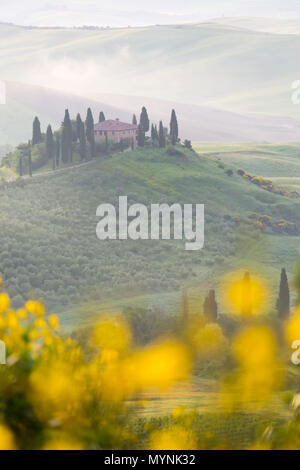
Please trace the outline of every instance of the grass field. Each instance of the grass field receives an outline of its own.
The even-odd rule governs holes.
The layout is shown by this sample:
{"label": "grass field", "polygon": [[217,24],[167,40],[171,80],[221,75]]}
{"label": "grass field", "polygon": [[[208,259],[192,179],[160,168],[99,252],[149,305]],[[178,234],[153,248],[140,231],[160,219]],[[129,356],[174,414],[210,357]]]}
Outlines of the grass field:
{"label": "grass field", "polygon": [[300,143],[295,143],[279,145],[271,144],[216,144],[194,143],[195,148],[199,153],[216,158],[220,158],[224,162],[235,165],[237,168],[241,168],[254,175],[258,175],[273,181],[278,185],[297,190],[300,183]]}
{"label": "grass field", "polygon": [[[214,156],[201,156],[185,150],[178,156],[167,155],[167,151],[149,148],[125,153],[106,160],[98,160],[92,165],[19,181],[0,191],[0,207],[3,223],[0,236],[1,248],[1,269],[9,292],[15,304],[19,305],[30,295],[46,300],[47,307],[65,312],[61,318],[68,330],[74,326],[91,324],[103,310],[121,309],[127,305],[159,306],[174,313],[178,311],[182,287],[189,287],[189,293],[198,305],[209,288],[217,288],[220,280],[230,270],[239,268],[259,271],[267,278],[275,295],[277,288],[280,268],[285,265],[291,278],[294,273],[294,265],[300,244],[300,237],[258,232],[249,219],[250,214],[268,215],[274,220],[299,220],[299,201],[267,192],[237,175],[234,166],[230,163],[220,166],[220,161]],[[138,202],[148,205],[154,202],[204,203],[206,215],[205,247],[201,252],[187,252],[182,241],[112,241],[100,242],[96,237],[96,207],[103,202],[118,204],[118,195],[128,195],[128,205]],[[228,176],[226,172],[233,168],[233,176]],[[220,307],[223,312],[225,308],[220,297]]]}

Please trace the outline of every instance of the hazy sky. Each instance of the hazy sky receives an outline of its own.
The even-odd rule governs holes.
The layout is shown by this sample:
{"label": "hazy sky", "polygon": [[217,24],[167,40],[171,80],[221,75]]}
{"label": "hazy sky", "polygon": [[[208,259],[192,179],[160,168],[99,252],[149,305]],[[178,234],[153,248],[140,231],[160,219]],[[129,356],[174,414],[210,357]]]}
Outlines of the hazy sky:
{"label": "hazy sky", "polygon": [[20,24],[43,25],[58,25],[69,26],[87,24],[92,24],[102,26],[108,25],[112,26],[143,25],[159,23],[175,23],[181,21],[194,21],[223,16],[253,16],[286,17],[300,17],[300,0],[184,0],[114,0],[110,3],[106,0],[0,0],[0,21]]}

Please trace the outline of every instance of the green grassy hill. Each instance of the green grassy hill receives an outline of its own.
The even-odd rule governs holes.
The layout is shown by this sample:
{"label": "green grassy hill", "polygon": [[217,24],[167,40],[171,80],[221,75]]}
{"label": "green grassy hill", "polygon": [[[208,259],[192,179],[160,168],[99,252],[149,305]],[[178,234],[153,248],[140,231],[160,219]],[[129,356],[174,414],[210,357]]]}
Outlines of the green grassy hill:
{"label": "green grassy hill", "polygon": [[209,156],[222,159],[222,161],[235,165],[237,168],[241,168],[255,175],[259,175],[265,178],[270,179],[276,184],[292,190],[300,191],[300,147],[299,143],[283,144],[279,145],[265,144],[215,144],[195,143],[194,145],[197,151],[202,152]]}
{"label": "green grassy hill", "polygon": [[[4,274],[5,283],[16,305],[20,305],[29,296],[44,299],[49,308],[65,312],[62,318],[64,324],[73,327],[78,324],[88,324],[104,309],[121,308],[125,305],[139,304],[162,307],[174,311],[178,306],[181,288],[188,285],[191,294],[200,296],[210,288],[217,287],[224,274],[234,268],[258,270],[269,279],[275,293],[280,269],[285,264],[291,277],[300,241],[300,236],[267,228],[265,233],[257,229],[249,214],[268,215],[275,225],[281,219],[295,223],[299,234],[300,218],[300,200],[269,193],[238,175],[234,166],[221,163],[216,157],[201,155],[179,148],[182,155],[169,155],[167,151],[149,148],[126,153],[104,160],[96,160],[88,166],[54,174],[19,180],[0,189],[1,230],[0,235],[0,271]],[[97,223],[96,208],[101,203],[117,204],[119,195],[128,195],[129,205],[136,203],[205,203],[206,237],[204,250],[196,252],[185,251],[183,241],[98,241],[95,232]],[[229,169],[233,170],[233,176],[227,174]]]}

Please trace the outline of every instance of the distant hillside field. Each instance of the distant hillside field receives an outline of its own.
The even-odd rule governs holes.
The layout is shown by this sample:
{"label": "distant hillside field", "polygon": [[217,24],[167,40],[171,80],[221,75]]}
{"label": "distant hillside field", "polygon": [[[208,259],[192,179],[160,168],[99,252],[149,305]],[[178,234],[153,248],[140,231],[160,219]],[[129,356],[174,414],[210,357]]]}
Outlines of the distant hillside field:
{"label": "distant hillside field", "polygon": [[210,157],[219,158],[225,162],[232,164],[253,174],[258,175],[271,180],[278,185],[294,190],[300,190],[300,147],[299,143],[274,145],[270,144],[225,144],[221,145],[217,144],[195,143],[194,145],[198,152],[203,152]]}
{"label": "distant hillside field", "polygon": [[257,31],[276,34],[300,34],[300,18],[273,18],[251,17],[225,17],[223,18],[215,18],[211,20],[212,23],[230,26],[237,28],[248,29],[248,30]]}
{"label": "distant hillside field", "polygon": [[[291,277],[300,241],[300,200],[267,192],[238,175],[233,165],[221,163],[216,157],[191,152],[178,147],[180,154],[171,156],[166,150],[150,149],[137,150],[104,160],[97,160],[88,166],[50,175],[20,180],[0,189],[1,230],[0,235],[0,269],[13,302],[18,306],[29,296],[44,299],[50,309],[59,309],[66,312],[61,320],[69,325],[89,324],[103,308],[119,308],[139,302],[148,305],[159,305],[172,310],[179,301],[181,289],[187,285],[197,296],[218,285],[219,280],[227,272],[237,267],[259,270],[269,279],[272,287],[277,290],[279,270],[285,264]],[[205,246],[202,251],[190,252],[184,250],[184,243],[180,241],[98,241],[95,233],[97,221],[96,208],[101,202],[117,204],[119,195],[128,195],[129,205],[137,202],[148,205],[152,203],[205,203]],[[257,216],[268,216],[271,223],[263,232],[256,226]],[[288,231],[289,224],[295,224],[296,232],[292,234]],[[282,218],[285,222],[277,229]]]}
{"label": "distant hillside field", "polygon": [[6,82],[7,104],[0,106],[0,142],[7,142],[14,146],[21,141],[26,142],[31,136],[33,119],[37,115],[40,119],[44,132],[49,122],[55,130],[60,126],[65,108],[69,109],[71,115],[74,119],[79,111],[85,119],[87,107],[91,107],[96,123],[100,111],[104,111],[106,117],[114,119],[118,118],[126,122],[131,122],[133,113],[139,117],[142,106],[146,106],[152,122],[157,123],[162,119],[165,125],[169,126],[171,110],[175,108],[178,116],[180,128],[180,135],[183,139],[187,138],[196,141],[227,142],[287,142],[300,140],[300,122],[295,119],[271,116],[247,115],[221,110],[199,105],[168,101],[164,99],[95,93],[93,99],[86,98],[48,88],[22,84],[17,82]]}
{"label": "distant hillside field", "polygon": [[[299,123],[299,107],[291,103],[291,84],[299,78],[299,69],[296,57],[300,44],[300,35],[281,35],[249,30],[234,26],[208,23],[187,25],[158,26],[104,30],[53,29],[29,29],[0,24],[0,77],[4,81],[25,83],[59,90],[72,95],[82,96],[91,102],[100,100],[101,94],[107,94],[140,97],[168,101],[174,106],[178,103],[208,108],[208,115],[203,110],[196,113],[189,107],[182,116],[183,123],[190,113],[190,120],[196,120],[200,134],[197,139],[192,129],[190,138],[197,140],[229,140],[240,132],[240,141],[259,141],[296,141],[300,132]],[[50,107],[50,95],[43,106],[34,101],[28,103],[8,96],[9,108],[0,107],[0,139],[8,135],[7,143],[24,130],[28,139],[29,117],[38,112],[43,122],[54,120]],[[250,113],[277,116],[284,119],[277,123],[270,121],[253,122],[249,117]],[[219,109],[241,114],[241,120],[237,116],[219,115],[224,125],[222,129],[214,111]],[[13,129],[13,120],[20,114],[24,115],[23,126],[18,122]],[[125,112],[133,113],[133,106],[126,105]],[[63,108],[67,106],[69,99],[61,100]],[[210,124],[216,119],[216,131]],[[116,109],[123,108],[116,103]],[[296,122],[286,118],[296,118]],[[271,139],[272,132],[276,140]],[[18,141],[24,138],[19,136]]]}

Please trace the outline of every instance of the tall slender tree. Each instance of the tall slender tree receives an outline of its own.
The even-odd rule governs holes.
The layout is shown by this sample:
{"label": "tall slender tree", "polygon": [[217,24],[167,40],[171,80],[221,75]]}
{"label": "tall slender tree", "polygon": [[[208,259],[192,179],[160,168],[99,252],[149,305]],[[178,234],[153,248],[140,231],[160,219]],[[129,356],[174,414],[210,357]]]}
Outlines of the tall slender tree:
{"label": "tall slender tree", "polygon": [[81,127],[82,121],[80,113],[78,113],[76,117],[76,133],[77,141],[79,141],[80,137]]}
{"label": "tall slender tree", "polygon": [[94,125],[94,121],[91,109],[89,107],[87,111],[86,124],[86,135],[90,148],[90,157],[93,158],[95,157],[95,144]]}
{"label": "tall slender tree", "polygon": [[210,323],[215,322],[217,321],[218,315],[218,306],[215,297],[215,292],[214,290],[210,290],[208,295],[205,299],[203,307],[203,311],[205,319]]}
{"label": "tall slender tree", "polygon": [[163,125],[162,121],[160,121],[159,126],[159,146],[160,148],[164,148],[166,145],[165,131]]}
{"label": "tall slender tree", "polygon": [[288,318],[290,313],[290,293],[289,289],[288,280],[285,268],[282,268],[281,273],[280,285],[279,290],[279,296],[277,302],[277,307],[278,315],[280,319],[284,320]]}
{"label": "tall slender tree", "polygon": [[81,123],[80,138],[80,154],[81,160],[86,160],[87,158],[87,152],[86,141],[85,126],[83,122]]}
{"label": "tall slender tree", "polygon": [[147,111],[145,107],[143,107],[142,110],[140,118],[140,125],[142,130],[146,133],[149,131],[150,127],[150,123]]}
{"label": "tall slender tree", "polygon": [[47,159],[52,159],[54,158],[55,148],[54,140],[51,126],[50,124],[47,128],[46,137],[46,153]]}
{"label": "tall slender tree", "polygon": [[139,147],[144,147],[145,145],[145,133],[141,125],[138,126],[137,143]]}
{"label": "tall slender tree", "polygon": [[178,139],[178,123],[176,113],[174,109],[172,111],[170,125],[170,133],[171,141],[172,145],[175,145],[177,143]]}
{"label": "tall slender tree", "polygon": [[151,138],[153,142],[155,138],[155,131],[154,124],[152,124],[151,127]]}
{"label": "tall slender tree", "polygon": [[104,113],[102,110],[99,115],[99,123],[104,122],[106,120],[105,117]]}
{"label": "tall slender tree", "polygon": [[158,143],[159,139],[159,137],[156,125],[152,124],[151,129],[151,136],[152,144]]}
{"label": "tall slender tree", "polygon": [[73,136],[72,125],[68,109],[66,109],[63,123],[62,144],[62,159],[64,163],[67,163],[72,161],[72,144]]}
{"label": "tall slender tree", "polygon": [[57,133],[56,140],[56,168],[58,168],[60,163],[60,135],[61,134]]}
{"label": "tall slender tree", "polygon": [[61,147],[61,152],[62,162],[65,164],[69,162],[69,153],[70,155],[69,146],[68,133],[64,124],[62,128]]}
{"label": "tall slender tree", "polygon": [[32,141],[32,145],[35,145],[41,142],[42,142],[41,126],[38,117],[35,117],[35,118],[33,122],[33,126]]}
{"label": "tall slender tree", "polygon": [[133,125],[137,125],[137,119],[135,114],[133,114],[132,123]]}

